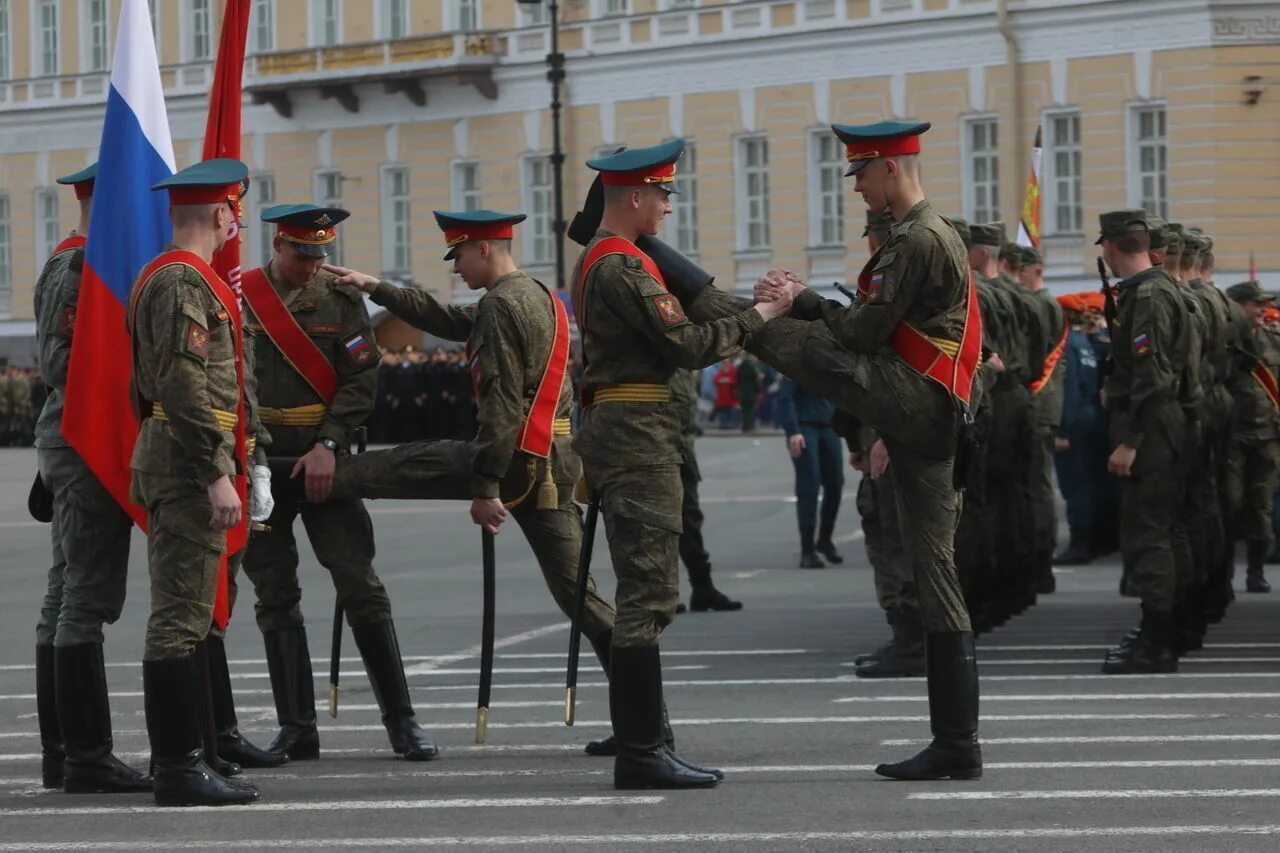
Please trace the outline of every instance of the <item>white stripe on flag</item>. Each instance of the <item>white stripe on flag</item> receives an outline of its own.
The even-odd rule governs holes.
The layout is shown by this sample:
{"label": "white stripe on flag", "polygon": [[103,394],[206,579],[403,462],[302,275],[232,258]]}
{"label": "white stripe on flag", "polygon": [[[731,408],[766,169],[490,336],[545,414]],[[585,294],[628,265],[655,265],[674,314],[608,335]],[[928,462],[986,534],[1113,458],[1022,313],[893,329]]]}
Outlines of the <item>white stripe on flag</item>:
{"label": "white stripe on flag", "polygon": [[149,9],[146,0],[123,0],[121,10],[111,78],[111,85],[133,112],[148,142],[173,173],[177,171],[167,117],[154,37],[151,26]]}

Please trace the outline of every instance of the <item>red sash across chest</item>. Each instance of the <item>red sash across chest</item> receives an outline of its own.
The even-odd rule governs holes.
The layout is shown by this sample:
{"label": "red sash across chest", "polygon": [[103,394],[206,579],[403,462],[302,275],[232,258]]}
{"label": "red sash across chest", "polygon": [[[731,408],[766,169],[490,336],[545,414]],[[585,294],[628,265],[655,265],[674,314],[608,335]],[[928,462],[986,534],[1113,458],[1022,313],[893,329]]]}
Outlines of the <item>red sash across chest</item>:
{"label": "red sash across chest", "polygon": [[326,405],[331,403],[339,388],[339,377],[330,360],[324,355],[298,323],[276,291],[262,269],[253,269],[243,275],[241,282],[243,295],[268,336],[290,365],[305,379]]}
{"label": "red sash across chest", "polygon": [[60,242],[52,252],[51,257],[65,251],[73,249],[81,249],[85,247],[88,239],[78,234],[72,234]]}
{"label": "red sash across chest", "polygon": [[1277,377],[1265,362],[1259,359],[1252,370],[1251,375],[1263,390],[1273,406],[1280,412],[1280,385],[1277,381]]}
{"label": "red sash across chest", "polygon": [[1040,377],[1029,384],[1029,388],[1033,394],[1038,394],[1048,383],[1065,349],[1071,325],[1064,320],[1063,330],[1054,348],[1046,357]]}

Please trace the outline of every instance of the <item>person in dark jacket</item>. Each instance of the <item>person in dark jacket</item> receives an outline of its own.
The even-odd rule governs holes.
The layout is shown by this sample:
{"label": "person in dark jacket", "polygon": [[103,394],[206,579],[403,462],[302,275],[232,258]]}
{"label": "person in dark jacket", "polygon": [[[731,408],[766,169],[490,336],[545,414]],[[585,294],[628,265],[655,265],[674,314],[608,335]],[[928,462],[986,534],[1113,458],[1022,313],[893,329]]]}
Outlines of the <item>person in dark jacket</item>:
{"label": "person in dark jacket", "polygon": [[1105,452],[1107,418],[1100,401],[1101,377],[1096,351],[1085,330],[1086,299],[1096,294],[1073,294],[1057,298],[1068,316],[1070,329],[1063,355],[1065,365],[1064,398],[1061,423],[1057,432],[1055,463],[1059,487],[1065,501],[1070,535],[1068,545],[1054,557],[1057,565],[1084,565],[1092,560],[1092,544],[1097,538],[1098,495],[1104,485],[1099,481],[1105,472],[1095,461]]}
{"label": "person in dark jacket", "polygon": [[[796,472],[795,486],[801,545],[800,568],[814,569],[826,567],[819,555],[835,565],[843,561],[834,546],[832,536],[839,509],[843,484],[843,455],[840,438],[832,426],[834,406],[824,398],[798,385],[790,379],[783,379],[777,399],[778,422],[787,436],[788,449]],[[819,491],[823,494],[819,521]]]}

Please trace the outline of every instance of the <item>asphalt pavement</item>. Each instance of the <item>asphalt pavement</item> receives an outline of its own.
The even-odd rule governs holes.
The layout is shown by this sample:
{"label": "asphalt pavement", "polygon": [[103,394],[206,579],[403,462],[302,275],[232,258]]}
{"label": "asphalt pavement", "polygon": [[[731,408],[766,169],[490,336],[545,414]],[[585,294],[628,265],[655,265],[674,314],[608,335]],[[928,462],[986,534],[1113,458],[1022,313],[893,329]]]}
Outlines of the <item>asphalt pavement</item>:
{"label": "asphalt pavement", "polygon": [[[791,467],[780,436],[718,438],[700,442],[707,530],[716,583],[747,605],[741,613],[681,615],[662,639],[666,694],[682,755],[724,768],[728,778],[717,789],[691,792],[620,792],[611,788],[612,761],[582,755],[583,742],[608,733],[606,690],[595,660],[584,654],[576,726],[561,723],[567,631],[514,524],[498,536],[498,648],[487,744],[473,743],[481,606],[480,537],[463,504],[373,503],[380,575],[389,588],[418,717],[441,744],[442,757],[429,764],[410,764],[392,756],[349,632],[344,647],[341,712],[332,720],[325,705],[333,588],[303,539],[301,573],[320,707],[322,759],[250,774],[264,792],[260,803],[235,809],[157,809],[148,795],[69,795],[41,790],[34,694],[33,631],[49,560],[48,528],[28,519],[24,505],[35,462],[34,451],[0,449],[0,850],[370,849],[820,851],[1235,851],[1280,849],[1280,596],[1244,595],[1174,676],[1103,676],[1098,669],[1105,649],[1137,620],[1137,604],[1116,594],[1117,561],[1058,572],[1058,592],[979,642],[985,775],[976,782],[900,783],[875,777],[875,763],[907,757],[929,738],[924,679],[865,681],[853,677],[853,657],[881,643],[888,631],[875,600],[849,481],[838,533],[846,562],[819,572],[798,570]],[[148,760],[139,664],[148,599],[143,541],[136,537],[125,614],[106,634],[117,754],[140,767]],[[227,639],[242,731],[262,746],[273,736],[274,717],[262,646],[246,583]],[[595,572],[606,592],[614,586],[601,531]]]}

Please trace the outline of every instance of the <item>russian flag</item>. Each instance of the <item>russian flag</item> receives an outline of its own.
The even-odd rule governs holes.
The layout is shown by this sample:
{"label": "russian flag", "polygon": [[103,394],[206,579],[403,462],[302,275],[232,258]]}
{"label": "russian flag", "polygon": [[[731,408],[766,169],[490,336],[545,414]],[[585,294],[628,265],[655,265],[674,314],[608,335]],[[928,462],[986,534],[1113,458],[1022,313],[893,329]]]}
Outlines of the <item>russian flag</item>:
{"label": "russian flag", "polygon": [[159,67],[147,0],[123,0],[108,94],[91,219],[66,388],[63,434],[106,488],[145,530],[145,512],[129,501],[130,463],[139,427],[131,405],[132,348],[125,321],[130,291],[142,267],[160,252],[171,236],[167,192],[151,192],[150,187],[176,171]]}

